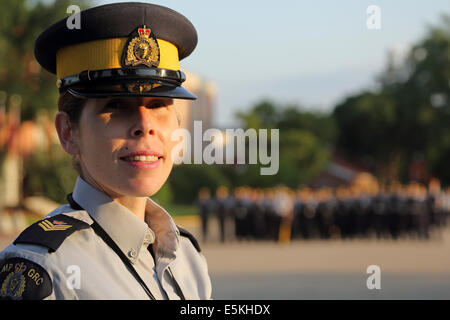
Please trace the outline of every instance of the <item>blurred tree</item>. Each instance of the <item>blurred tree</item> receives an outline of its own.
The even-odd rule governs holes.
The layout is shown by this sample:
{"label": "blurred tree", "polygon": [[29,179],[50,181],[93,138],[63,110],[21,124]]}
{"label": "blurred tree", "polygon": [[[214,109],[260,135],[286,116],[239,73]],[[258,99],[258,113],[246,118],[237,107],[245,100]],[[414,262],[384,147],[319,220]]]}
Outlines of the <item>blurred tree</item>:
{"label": "blurred tree", "polygon": [[298,130],[290,130],[282,131],[280,130],[280,168],[276,183],[285,185],[292,188],[296,188],[300,185],[309,183],[315,177],[319,175],[330,161],[330,154],[329,149],[322,144],[319,138],[314,135],[312,131]]}
{"label": "blurred tree", "polygon": [[68,16],[66,12],[69,5],[76,4],[81,8],[85,8],[89,0],[74,1],[70,0],[59,0],[54,2],[33,0],[1,0],[0,5],[0,90],[5,91],[8,96],[15,94],[22,96],[22,119],[27,120],[33,118],[38,110],[42,108],[49,109],[55,109],[58,95],[55,76],[41,68],[34,57],[34,43],[39,34],[52,23]]}
{"label": "blurred tree", "polygon": [[166,182],[156,194],[151,197],[156,202],[164,207],[165,207],[171,204],[173,200],[173,195],[171,186],[169,182]]}
{"label": "blurred tree", "polygon": [[337,135],[337,129],[334,117],[329,112],[313,111],[304,111],[296,105],[292,105],[280,110],[280,116],[277,125],[280,131],[291,130],[302,130],[310,132],[317,137],[320,141],[328,146],[334,145]]}
{"label": "blurred tree", "polygon": [[[21,121],[33,120],[39,112],[48,111],[43,113],[53,114],[57,106],[58,91],[55,84],[56,80],[55,76],[41,68],[34,57],[34,43],[39,34],[51,24],[67,16],[67,9],[69,5],[75,4],[84,9],[90,1],[86,0],[73,1],[69,0],[48,1],[34,0],[1,0],[0,5],[0,91],[6,99],[2,104],[6,106],[6,112],[10,111],[8,106],[14,105],[13,100],[20,98]],[[39,150],[25,160],[24,168],[23,194],[26,196],[39,194],[44,195],[58,202],[66,201],[65,196],[72,188],[77,173],[71,168],[71,158],[65,154],[59,145],[55,145],[46,150]],[[9,151],[4,149],[0,153]],[[2,165],[0,157],[0,166]]]}
{"label": "blurred tree", "polygon": [[382,177],[392,171],[391,166],[396,163],[392,160],[397,157],[397,153],[401,151],[398,147],[397,135],[398,123],[395,101],[388,95],[365,92],[355,96],[349,97],[335,108],[334,114],[338,127],[339,133],[337,143],[339,151],[344,152],[347,158],[353,161],[363,162],[363,165],[376,172],[377,176]]}
{"label": "blurred tree", "polygon": [[256,130],[263,129],[267,129],[274,128],[278,122],[279,114],[273,102],[264,100],[257,103],[252,107],[251,112],[240,112],[236,113],[236,117],[244,123],[246,128],[252,128]]}
{"label": "blurred tree", "polygon": [[283,184],[295,188],[299,185],[307,183],[322,171],[329,161],[330,155],[329,151],[334,142],[336,126],[331,115],[324,113],[301,110],[299,106],[291,105],[286,107],[277,105],[271,101],[261,101],[247,112],[240,112],[235,116],[242,121],[244,129],[280,129],[280,162],[278,174],[271,176],[263,176],[260,172],[261,165],[236,166],[237,172],[234,176],[233,185],[247,185],[253,187],[272,187],[279,184]]}
{"label": "blurred tree", "polygon": [[166,184],[170,184],[170,188],[172,192],[173,201],[177,203],[182,203],[191,204],[196,198],[201,187],[206,187],[210,189],[211,193],[214,193],[217,188],[222,185],[230,187],[230,182],[221,170],[221,166],[215,165],[180,165],[174,167],[172,172],[170,175]]}
{"label": "blurred tree", "polygon": [[72,191],[74,186],[75,180],[78,174],[72,166],[72,161],[59,144],[52,144],[49,150],[39,150],[26,159],[24,163],[24,172],[23,195],[24,197],[37,195],[46,197],[58,203],[67,203],[66,195]]}
{"label": "blurred tree", "polygon": [[409,165],[416,159],[424,158],[432,174],[443,178],[446,182],[450,184],[450,170],[446,168],[447,159],[441,155],[450,154],[450,130],[447,124],[450,119],[450,83],[450,16],[443,16],[441,24],[429,27],[426,35],[411,48],[403,61],[396,63],[394,57],[390,56],[385,69],[378,77],[380,88],[379,92],[364,92],[347,98],[335,108],[334,113],[337,123],[339,135],[337,142],[337,149],[345,151],[347,157],[361,159],[382,178],[409,180]]}

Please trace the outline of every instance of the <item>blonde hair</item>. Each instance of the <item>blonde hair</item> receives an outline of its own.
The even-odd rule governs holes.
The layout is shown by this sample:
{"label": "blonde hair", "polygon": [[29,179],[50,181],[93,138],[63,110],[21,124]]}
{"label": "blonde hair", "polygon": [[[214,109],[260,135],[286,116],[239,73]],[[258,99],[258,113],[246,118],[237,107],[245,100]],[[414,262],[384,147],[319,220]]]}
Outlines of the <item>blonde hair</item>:
{"label": "blonde hair", "polygon": [[[87,99],[73,96],[68,90],[59,95],[58,104],[58,110],[67,113],[72,126],[76,127],[78,126],[80,117],[84,106]],[[72,158],[72,166],[75,171],[81,176],[81,167],[78,155],[74,155]]]}

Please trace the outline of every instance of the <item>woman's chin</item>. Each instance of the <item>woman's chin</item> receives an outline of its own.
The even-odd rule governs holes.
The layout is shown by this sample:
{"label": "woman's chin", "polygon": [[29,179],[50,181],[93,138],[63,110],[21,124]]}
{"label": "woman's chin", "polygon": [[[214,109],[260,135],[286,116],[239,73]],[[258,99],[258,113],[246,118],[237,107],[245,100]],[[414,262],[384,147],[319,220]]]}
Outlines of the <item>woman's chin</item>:
{"label": "woman's chin", "polygon": [[137,182],[133,182],[129,184],[126,191],[129,196],[140,197],[147,197],[152,196],[159,191],[163,184],[164,183],[156,183],[153,181],[151,182],[140,182],[142,183]]}

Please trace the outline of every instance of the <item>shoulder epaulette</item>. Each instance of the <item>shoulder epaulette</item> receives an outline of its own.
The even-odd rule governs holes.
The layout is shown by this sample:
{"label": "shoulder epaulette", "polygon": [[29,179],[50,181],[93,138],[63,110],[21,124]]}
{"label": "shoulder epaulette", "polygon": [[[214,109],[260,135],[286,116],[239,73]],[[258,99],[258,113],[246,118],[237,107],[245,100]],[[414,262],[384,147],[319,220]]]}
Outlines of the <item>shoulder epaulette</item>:
{"label": "shoulder epaulette", "polygon": [[76,231],[84,229],[90,228],[89,224],[85,222],[63,214],[61,214],[36,222],[23,231],[16,239],[13,243],[15,244],[34,244],[43,246],[48,248],[50,253],[56,251],[67,237]]}
{"label": "shoulder epaulette", "polygon": [[187,237],[191,242],[198,252],[201,252],[201,249],[198,242],[194,236],[188,231],[187,230],[182,228],[178,226],[177,226],[180,232],[180,235],[184,237]]}

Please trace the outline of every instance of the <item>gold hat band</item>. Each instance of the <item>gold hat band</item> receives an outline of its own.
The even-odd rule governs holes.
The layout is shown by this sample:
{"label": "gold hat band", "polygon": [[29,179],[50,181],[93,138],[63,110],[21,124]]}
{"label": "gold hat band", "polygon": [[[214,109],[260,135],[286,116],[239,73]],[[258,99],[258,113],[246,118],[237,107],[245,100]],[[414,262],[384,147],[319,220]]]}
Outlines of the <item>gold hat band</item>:
{"label": "gold hat band", "polygon": [[[97,70],[118,68],[122,68],[121,62],[123,52],[129,38],[110,38],[108,39],[103,39],[86,42],[64,47],[59,50],[56,55],[57,77],[59,79],[82,72],[86,70]],[[157,39],[160,51],[160,62],[158,68],[174,70],[179,70],[179,59],[177,46],[167,41],[161,39]]]}

